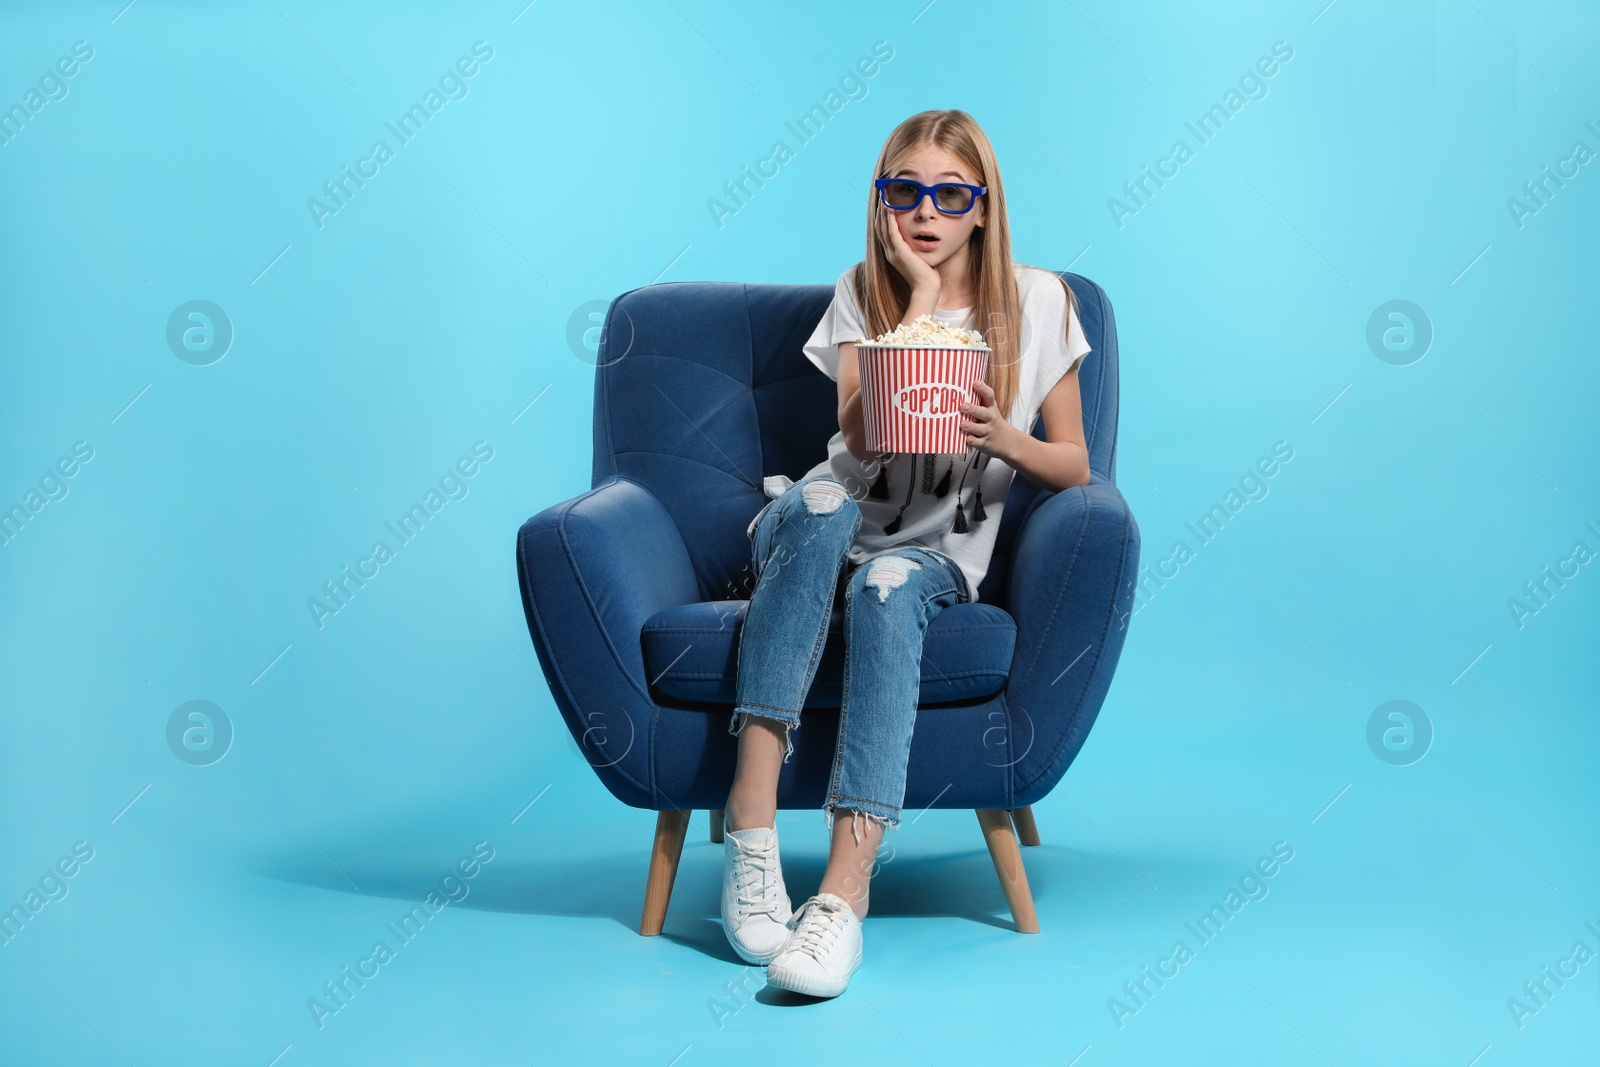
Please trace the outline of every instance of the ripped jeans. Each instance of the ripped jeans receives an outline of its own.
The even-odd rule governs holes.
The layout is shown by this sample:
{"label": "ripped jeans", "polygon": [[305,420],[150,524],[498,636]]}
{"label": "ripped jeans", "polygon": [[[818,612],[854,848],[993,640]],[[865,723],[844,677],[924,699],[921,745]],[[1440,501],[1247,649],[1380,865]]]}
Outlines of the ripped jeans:
{"label": "ripped jeans", "polygon": [[824,648],[831,611],[842,595],[846,654],[837,744],[825,807],[825,824],[832,830],[835,807],[853,809],[852,828],[859,843],[858,817],[866,816],[893,830],[899,826],[910,746],[919,696],[923,639],[929,623],[945,607],[971,599],[966,579],[958,565],[946,555],[915,545],[903,545],[855,566],[847,558],[861,525],[860,508],[841,482],[822,475],[795,483],[758,515],[752,535],[756,585],[743,623],[738,652],[737,701],[728,730],[737,736],[750,715],[785,723],[785,763],[793,751],[793,733]]}

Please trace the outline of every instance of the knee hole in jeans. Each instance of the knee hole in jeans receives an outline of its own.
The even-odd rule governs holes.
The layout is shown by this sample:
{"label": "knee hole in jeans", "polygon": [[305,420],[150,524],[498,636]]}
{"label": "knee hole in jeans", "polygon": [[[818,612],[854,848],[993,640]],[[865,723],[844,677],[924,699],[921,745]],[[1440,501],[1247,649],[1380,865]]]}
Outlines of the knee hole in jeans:
{"label": "knee hole in jeans", "polygon": [[886,602],[891,591],[905,584],[912,570],[921,569],[921,564],[914,560],[896,556],[881,556],[870,561],[864,582],[878,591],[880,603]]}
{"label": "knee hole in jeans", "polygon": [[830,514],[838,511],[849,494],[843,485],[836,480],[819,478],[807,483],[802,490],[802,498],[810,514]]}

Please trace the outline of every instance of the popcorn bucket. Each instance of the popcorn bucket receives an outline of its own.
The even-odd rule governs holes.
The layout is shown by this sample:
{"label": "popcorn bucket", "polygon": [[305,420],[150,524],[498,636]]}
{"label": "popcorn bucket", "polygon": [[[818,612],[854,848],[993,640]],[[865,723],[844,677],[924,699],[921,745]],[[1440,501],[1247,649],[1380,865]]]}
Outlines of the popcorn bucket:
{"label": "popcorn bucket", "polygon": [[946,347],[858,342],[856,346],[860,371],[866,449],[876,452],[901,453],[966,454],[970,450],[961,427],[961,405],[981,402],[974,385],[984,379],[989,347]]}

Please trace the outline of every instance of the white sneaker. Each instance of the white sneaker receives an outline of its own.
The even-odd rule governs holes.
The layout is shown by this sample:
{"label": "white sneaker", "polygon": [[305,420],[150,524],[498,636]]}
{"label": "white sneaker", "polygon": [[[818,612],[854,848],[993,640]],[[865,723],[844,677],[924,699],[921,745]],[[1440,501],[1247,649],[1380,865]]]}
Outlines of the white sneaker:
{"label": "white sneaker", "polygon": [[787,923],[794,931],[783,948],[768,966],[766,976],[769,984],[791,991],[819,997],[832,997],[841,994],[860,965],[863,954],[862,923],[848,903],[836,894],[823,892],[809,898]]}
{"label": "white sneaker", "polygon": [[737,953],[749,963],[768,964],[783,946],[789,935],[788,921],[792,914],[791,902],[783,882],[775,827],[758,827],[725,832],[725,855],[721,910],[726,935]]}

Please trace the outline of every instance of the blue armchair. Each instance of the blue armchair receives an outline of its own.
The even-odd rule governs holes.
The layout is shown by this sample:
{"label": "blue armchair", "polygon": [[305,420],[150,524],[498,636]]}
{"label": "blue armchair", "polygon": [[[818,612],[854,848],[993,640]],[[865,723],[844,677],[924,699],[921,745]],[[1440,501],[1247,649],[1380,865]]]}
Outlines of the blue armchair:
{"label": "blue armchair", "polygon": [[[735,698],[738,639],[755,578],[746,526],[763,504],[762,478],[781,473],[797,479],[824,456],[836,423],[836,385],[806,360],[801,349],[833,296],[830,286],[683,282],[650,285],[627,292],[610,304],[597,357],[592,490],[531,517],[519,530],[515,559],[532,642],[559,711],[601,782],[624,804],[659,812],[639,932],[660,933],[692,809],[708,809],[716,841],[736,761],[737,738],[726,732]],[[1079,275],[1062,273],[1078,298],[1080,319],[1092,348],[1079,373],[1092,476],[1088,485],[1054,493],[1015,476],[978,602],[947,607],[927,629],[917,717],[907,772],[904,807],[975,809],[1018,931],[1039,929],[1017,842],[1039,843],[1030,806],[1049,793],[1075,758],[1105,699],[1126,635],[1138,569],[1139,530],[1115,483],[1118,371],[1114,317],[1103,289]],[[779,809],[822,807],[836,741],[843,666],[842,613],[836,609],[791,758],[779,777]]]}

